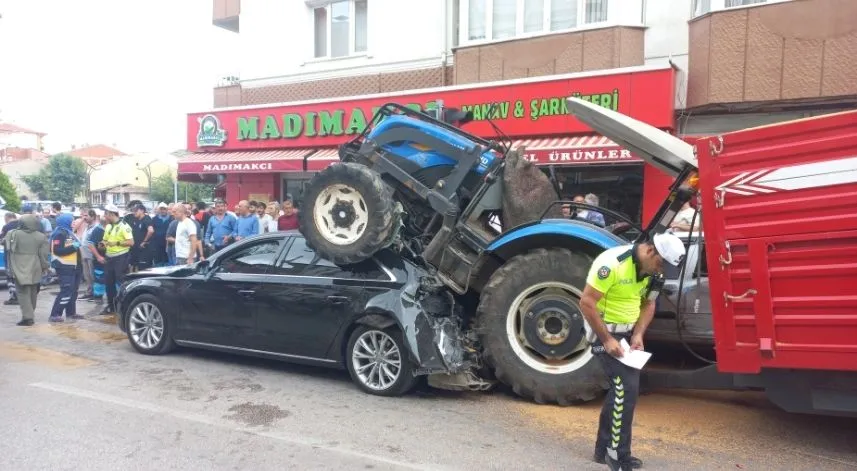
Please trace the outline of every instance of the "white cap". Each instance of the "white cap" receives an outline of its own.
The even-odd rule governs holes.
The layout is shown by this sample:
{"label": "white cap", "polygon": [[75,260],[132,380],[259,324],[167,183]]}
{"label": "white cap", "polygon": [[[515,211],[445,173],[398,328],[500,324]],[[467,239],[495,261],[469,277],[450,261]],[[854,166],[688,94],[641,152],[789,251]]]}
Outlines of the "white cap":
{"label": "white cap", "polygon": [[168,205],[164,202],[160,202],[158,206],[158,208],[168,208]]}
{"label": "white cap", "polygon": [[119,209],[116,205],[112,204],[108,204],[104,206],[104,211],[108,212],[112,212],[118,214],[119,214]]}
{"label": "white cap", "polygon": [[684,244],[679,237],[671,233],[667,232],[668,233],[656,234],[653,238],[653,245],[660,256],[668,263],[674,266],[678,266],[681,262],[686,253]]}

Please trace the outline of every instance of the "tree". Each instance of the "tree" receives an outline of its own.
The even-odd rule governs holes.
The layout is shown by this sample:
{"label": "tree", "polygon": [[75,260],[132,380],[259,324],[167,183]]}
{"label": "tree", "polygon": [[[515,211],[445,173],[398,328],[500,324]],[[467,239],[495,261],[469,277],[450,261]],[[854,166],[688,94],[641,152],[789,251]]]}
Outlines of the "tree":
{"label": "tree", "polygon": [[63,154],[58,154],[50,157],[47,165],[36,174],[23,176],[22,179],[32,191],[36,192],[41,199],[52,200],[67,203],[73,202],[76,195],[82,193],[85,189],[88,181],[86,167],[83,161],[79,158]]}
{"label": "tree", "polygon": [[[214,186],[209,184],[180,182],[178,184],[178,197],[180,201],[189,201],[194,202],[210,200],[213,196]],[[150,199],[159,202],[170,202],[174,200],[174,180],[171,174],[167,173],[153,178],[152,181]]]}
{"label": "tree", "polygon": [[18,213],[21,209],[21,200],[16,193],[15,187],[14,186],[7,175],[0,170],[0,195],[5,201],[4,209]]}

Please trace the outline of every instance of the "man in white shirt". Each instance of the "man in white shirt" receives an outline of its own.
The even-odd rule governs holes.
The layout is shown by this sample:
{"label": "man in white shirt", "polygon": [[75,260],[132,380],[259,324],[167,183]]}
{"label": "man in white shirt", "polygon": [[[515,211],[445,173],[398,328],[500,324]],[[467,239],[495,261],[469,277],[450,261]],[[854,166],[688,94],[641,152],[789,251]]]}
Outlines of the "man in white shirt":
{"label": "man in white shirt", "polygon": [[270,227],[270,222],[272,221],[272,217],[266,213],[267,206],[266,203],[259,201],[256,205],[256,213],[259,219],[259,234],[262,234],[268,232]]}
{"label": "man in white shirt", "polygon": [[198,229],[194,221],[187,217],[187,209],[182,205],[177,205],[175,209],[176,213],[176,219],[178,222],[176,229],[175,243],[176,259],[177,263],[183,260],[189,265],[194,263],[194,257],[198,243],[197,233]]}
{"label": "man in white shirt", "polygon": [[[685,202],[680,210],[675,217],[670,227],[675,230],[683,232],[689,232],[691,228],[691,223],[694,218],[694,214],[696,213],[696,209],[691,206],[690,202]],[[701,213],[696,214],[695,221],[693,221],[693,231],[699,231],[701,220]]]}

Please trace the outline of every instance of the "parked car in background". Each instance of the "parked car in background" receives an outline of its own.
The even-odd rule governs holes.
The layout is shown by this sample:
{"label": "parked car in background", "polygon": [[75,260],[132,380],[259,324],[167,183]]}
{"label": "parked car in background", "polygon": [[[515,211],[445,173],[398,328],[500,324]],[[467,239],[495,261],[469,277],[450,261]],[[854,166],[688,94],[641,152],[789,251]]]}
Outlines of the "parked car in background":
{"label": "parked car in background", "polygon": [[679,344],[683,341],[689,344],[704,347],[714,347],[714,338],[711,303],[704,241],[698,232],[684,233],[676,233],[685,243],[687,251],[685,268],[682,274],[677,267],[665,266],[665,285],[657,301],[655,316],[646,333],[647,342],[655,343]]}
{"label": "parked car in background", "polygon": [[[5,244],[0,243],[0,286],[5,286],[7,283],[7,272],[5,254]],[[11,212],[0,208],[0,221],[5,225],[5,218],[7,213]],[[20,218],[20,214],[14,213],[13,214]]]}

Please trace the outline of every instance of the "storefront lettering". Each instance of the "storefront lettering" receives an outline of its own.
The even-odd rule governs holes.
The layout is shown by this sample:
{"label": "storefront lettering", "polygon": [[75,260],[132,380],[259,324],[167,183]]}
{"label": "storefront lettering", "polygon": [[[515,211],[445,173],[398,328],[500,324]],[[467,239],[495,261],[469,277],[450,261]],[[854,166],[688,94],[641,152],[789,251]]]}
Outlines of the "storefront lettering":
{"label": "storefront lettering", "polygon": [[221,164],[202,164],[202,172],[212,172],[241,171],[268,171],[273,170],[273,163],[225,163]]}
{"label": "storefront lettering", "polygon": [[[524,158],[529,161],[535,163],[551,163],[574,162],[581,162],[605,160],[610,161],[630,159],[634,159],[630,151],[623,149],[599,150],[584,150],[580,149],[566,152],[560,151],[551,151],[547,153],[537,153],[532,151],[525,153]],[[546,155],[546,159],[538,157]]]}
{"label": "storefront lettering", "polygon": [[[237,118],[238,140],[259,140],[292,139],[303,137],[317,137],[353,135],[362,132],[380,107],[366,108],[356,107],[350,110],[341,109],[312,111],[304,113],[288,113],[281,116],[268,115],[263,117],[255,116],[243,116]],[[473,104],[465,104],[458,107],[463,111],[473,112],[473,121],[520,119],[528,119],[533,121],[552,116],[569,115],[565,96],[532,99],[528,102],[523,100]],[[618,110],[619,106],[620,94],[617,88],[608,93],[598,93],[585,95],[575,91],[570,95],[613,110]],[[427,111],[435,108],[435,101],[425,103],[409,103],[404,106],[419,111]]]}
{"label": "storefront lettering", "polygon": [[[565,115],[569,113],[565,97],[550,97],[552,98],[535,99],[531,100],[529,114],[531,120],[536,121],[541,118],[550,116]],[[618,112],[619,102],[619,90],[615,89],[609,93],[599,93],[587,95],[583,95],[579,92],[574,92],[570,95],[572,96]]]}

